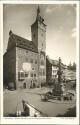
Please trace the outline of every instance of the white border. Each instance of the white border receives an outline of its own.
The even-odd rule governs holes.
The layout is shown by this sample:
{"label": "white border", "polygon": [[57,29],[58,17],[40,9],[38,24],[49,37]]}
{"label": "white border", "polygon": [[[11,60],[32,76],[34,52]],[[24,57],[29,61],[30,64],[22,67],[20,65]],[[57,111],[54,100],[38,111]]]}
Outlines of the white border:
{"label": "white border", "polygon": [[[2,13],[2,4],[0,4],[0,18],[1,16],[0,25],[0,29],[4,28],[2,26],[2,16],[3,18]],[[1,54],[2,56],[2,52],[1,50],[0,52],[0,71],[2,71],[1,69],[2,65],[2,61],[1,56],[2,58]],[[0,83],[0,102],[1,100],[1,81]],[[0,32],[0,40],[1,42],[2,40],[2,32]],[[2,45],[0,41],[0,51],[1,49],[2,51]],[[1,111],[1,102],[0,104],[0,113]],[[1,114],[0,116],[0,122],[1,120]],[[0,76],[0,82],[1,80],[1,75]],[[1,74],[1,72],[0,73]]]}
{"label": "white border", "polygon": [[0,4],[0,10],[1,14],[0,15],[1,15],[0,20],[1,18],[1,25],[0,23],[1,31],[1,38],[0,47],[1,45],[0,51],[1,49],[0,54],[0,70],[1,68],[0,73],[0,77],[1,91],[1,119],[3,115],[3,6],[4,5]]}
{"label": "white border", "polygon": [[[4,124],[17,124],[15,123],[22,124],[62,124],[60,125],[65,124],[65,125],[67,124],[71,124],[75,125],[76,124],[78,125],[79,123],[79,1],[1,1],[0,3],[3,4],[77,4],[77,17],[76,26],[77,26],[76,30],[77,28],[76,33],[77,31],[76,36],[77,36],[76,39],[77,37],[76,41],[77,39],[76,46],[77,46],[76,49],[77,69],[77,90],[76,88],[77,92],[76,90],[77,94],[77,117],[75,118],[68,118],[60,117],[62,118],[58,117],[51,117],[51,119],[47,118],[39,119],[41,118],[35,119],[37,118],[32,119],[28,118],[25,119],[21,118],[4,118],[3,115],[3,85],[2,84],[1,86],[1,123]],[[1,68],[0,66],[1,70],[1,79],[0,77],[1,85],[3,82],[3,41],[2,43],[3,39],[3,14],[2,12],[2,16],[0,17],[2,21],[1,28],[2,26],[1,31],[1,37],[2,35],[1,40]],[[1,10],[3,11],[3,7],[1,4]]]}
{"label": "white border", "polygon": [[0,3],[5,4],[74,4],[78,3],[79,5],[79,1],[74,0],[76,1],[69,0],[71,1],[64,0],[66,1],[62,0],[60,1],[52,0],[54,1],[50,0],[12,0],[14,1],[8,0],[3,0],[1,1],[0,2]]}

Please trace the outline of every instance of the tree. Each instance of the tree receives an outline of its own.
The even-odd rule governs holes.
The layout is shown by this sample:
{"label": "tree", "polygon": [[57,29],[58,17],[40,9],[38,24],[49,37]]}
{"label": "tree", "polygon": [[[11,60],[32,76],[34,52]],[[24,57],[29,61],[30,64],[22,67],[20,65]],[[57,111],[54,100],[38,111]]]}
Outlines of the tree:
{"label": "tree", "polygon": [[71,61],[69,65],[68,64],[68,69],[72,70],[76,70],[76,63],[74,61],[72,65],[71,63]]}
{"label": "tree", "polygon": [[73,67],[72,65],[73,70],[76,70],[76,64],[77,63],[73,62]]}
{"label": "tree", "polygon": [[71,61],[68,66],[69,69],[73,68],[72,67]]}

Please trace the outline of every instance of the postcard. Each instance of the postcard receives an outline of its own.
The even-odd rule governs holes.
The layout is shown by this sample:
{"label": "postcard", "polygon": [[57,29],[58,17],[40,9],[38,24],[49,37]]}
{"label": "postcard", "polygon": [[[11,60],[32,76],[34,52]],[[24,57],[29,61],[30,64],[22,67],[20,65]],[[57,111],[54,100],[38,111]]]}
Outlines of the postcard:
{"label": "postcard", "polygon": [[1,55],[0,53],[1,58],[0,62],[1,74],[0,78],[1,84],[1,123],[4,124],[17,124],[15,123],[24,124],[74,124],[79,124],[79,2],[77,1],[19,1],[4,1],[0,3],[1,14],[0,18],[1,24]]}

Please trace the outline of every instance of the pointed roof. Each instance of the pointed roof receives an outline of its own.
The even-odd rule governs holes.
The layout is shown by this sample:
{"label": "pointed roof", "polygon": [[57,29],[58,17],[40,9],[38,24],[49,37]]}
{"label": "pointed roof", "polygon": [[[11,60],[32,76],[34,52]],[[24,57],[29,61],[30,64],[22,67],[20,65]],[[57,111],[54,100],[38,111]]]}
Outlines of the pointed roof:
{"label": "pointed roof", "polygon": [[40,8],[38,4],[37,12],[37,16],[38,16],[40,12]]}

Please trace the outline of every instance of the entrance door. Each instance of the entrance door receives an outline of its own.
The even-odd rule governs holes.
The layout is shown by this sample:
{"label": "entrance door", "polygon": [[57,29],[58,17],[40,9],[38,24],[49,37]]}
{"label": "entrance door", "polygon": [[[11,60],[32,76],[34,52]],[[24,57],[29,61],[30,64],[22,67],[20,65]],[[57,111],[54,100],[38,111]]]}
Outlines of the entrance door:
{"label": "entrance door", "polygon": [[24,90],[26,87],[26,83],[24,83],[23,86]]}

